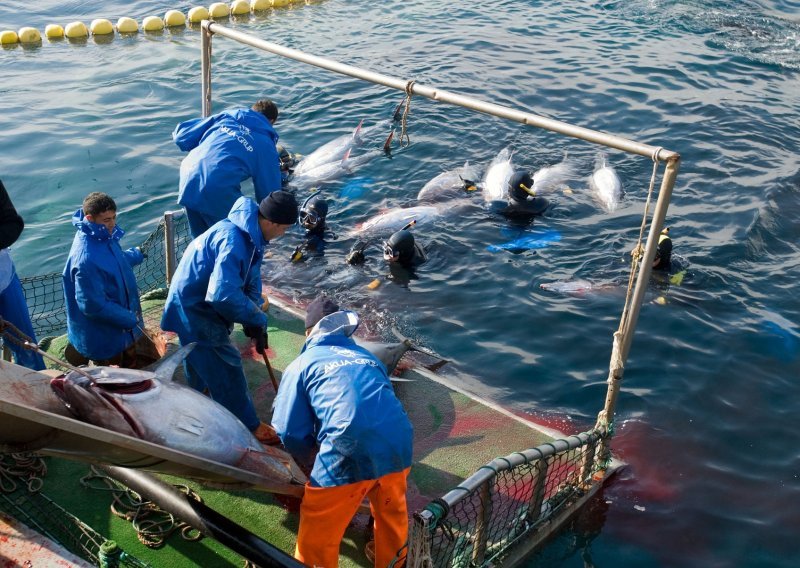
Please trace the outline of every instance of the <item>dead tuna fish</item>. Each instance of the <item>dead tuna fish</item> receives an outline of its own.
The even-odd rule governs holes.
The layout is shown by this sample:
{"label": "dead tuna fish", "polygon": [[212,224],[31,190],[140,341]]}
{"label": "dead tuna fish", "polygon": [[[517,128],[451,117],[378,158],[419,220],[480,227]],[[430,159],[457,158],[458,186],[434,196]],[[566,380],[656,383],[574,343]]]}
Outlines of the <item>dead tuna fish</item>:
{"label": "dead tuna fish", "polygon": [[375,216],[367,220],[357,228],[355,232],[359,234],[390,234],[399,230],[412,221],[419,223],[427,223],[438,217],[442,212],[441,208],[433,205],[421,205],[413,207],[391,209]]}
{"label": "dead tuna fish", "polygon": [[534,172],[532,177],[534,182],[533,189],[537,195],[541,195],[553,192],[566,184],[567,181],[575,177],[575,172],[576,166],[574,161],[570,160],[565,156],[563,161],[553,165],[544,167]]}
{"label": "dead tuna fish", "polygon": [[370,127],[363,128],[363,119],[352,133],[338,137],[318,148],[303,158],[294,169],[294,177],[299,177],[325,164],[341,162],[350,149],[362,145],[378,131],[390,127],[390,121],[382,121]]}
{"label": "dead tuna fish", "polygon": [[[401,341],[392,343],[387,343],[371,342],[357,337],[353,337],[357,344],[371,353],[382,362],[385,366],[390,377],[400,360],[406,352],[411,351],[422,353],[436,360],[431,364],[424,366],[430,370],[435,371],[448,362],[448,361],[416,345],[409,339],[403,336],[395,328],[391,331]],[[392,378],[393,382],[399,379]]]}
{"label": "dead tuna fish", "polygon": [[443,172],[438,175],[426,183],[420,191],[417,197],[418,201],[425,201],[430,202],[441,201],[456,197],[462,197],[465,192],[476,190],[480,172],[476,166],[470,166],[468,161],[463,166],[455,169]]}
{"label": "dead tuna fish", "polygon": [[191,343],[165,359],[154,372],[111,367],[88,367],[51,380],[51,388],[77,418],[100,427],[249,471],[283,484],[303,484],[307,479],[289,454],[277,448],[262,446],[242,422],[220,404],[195,390],[172,381],[173,372],[192,348]]}
{"label": "dead tuna fish", "polygon": [[378,150],[371,150],[365,153],[355,157],[350,157],[350,149],[340,161],[322,164],[312,169],[303,172],[299,174],[296,172],[288,183],[291,187],[301,189],[316,186],[323,183],[332,181],[352,173],[362,165],[385,153]]}
{"label": "dead tuna fish", "polygon": [[509,148],[505,148],[499,152],[497,156],[490,162],[485,175],[483,183],[483,194],[485,202],[500,201],[504,201],[508,199],[508,182],[514,170],[511,160],[512,154]]}
{"label": "dead tuna fish", "polygon": [[597,160],[595,170],[588,181],[595,198],[606,211],[611,212],[615,211],[619,204],[623,195],[622,184],[614,168],[606,164],[606,155],[600,154]]}

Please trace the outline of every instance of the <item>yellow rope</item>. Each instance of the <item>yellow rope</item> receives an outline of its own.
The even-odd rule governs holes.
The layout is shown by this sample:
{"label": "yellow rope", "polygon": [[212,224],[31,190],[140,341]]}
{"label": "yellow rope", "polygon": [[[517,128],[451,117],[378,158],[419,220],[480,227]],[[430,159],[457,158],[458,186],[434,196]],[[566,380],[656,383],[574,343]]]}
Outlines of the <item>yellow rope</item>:
{"label": "yellow rope", "polygon": [[400,140],[400,146],[403,147],[410,145],[410,137],[407,133],[407,118],[410,112],[411,99],[413,95],[413,86],[416,80],[409,80],[405,87],[405,92],[406,96],[404,101],[405,105],[402,117]]}

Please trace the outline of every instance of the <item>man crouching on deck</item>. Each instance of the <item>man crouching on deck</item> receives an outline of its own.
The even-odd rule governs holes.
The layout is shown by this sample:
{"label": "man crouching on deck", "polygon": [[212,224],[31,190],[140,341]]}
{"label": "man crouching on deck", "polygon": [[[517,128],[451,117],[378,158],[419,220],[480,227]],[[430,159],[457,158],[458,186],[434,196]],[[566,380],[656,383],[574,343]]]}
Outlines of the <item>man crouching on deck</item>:
{"label": "man crouching on deck", "polygon": [[357,313],[342,310],[330,300],[320,296],[309,305],[305,322],[307,339],[300,355],[285,369],[275,402],[272,424],[287,449],[301,463],[309,464],[313,458],[313,467],[300,508],[300,521],[295,557],[309,566],[335,568],[338,564],[340,544],[346,528],[366,496],[369,500],[374,523],[376,568],[386,568],[399,553],[401,559],[394,566],[401,566],[404,560],[408,529],[406,494],[407,478],[412,460],[412,425],[395,395],[384,365],[351,338],[359,323]]}

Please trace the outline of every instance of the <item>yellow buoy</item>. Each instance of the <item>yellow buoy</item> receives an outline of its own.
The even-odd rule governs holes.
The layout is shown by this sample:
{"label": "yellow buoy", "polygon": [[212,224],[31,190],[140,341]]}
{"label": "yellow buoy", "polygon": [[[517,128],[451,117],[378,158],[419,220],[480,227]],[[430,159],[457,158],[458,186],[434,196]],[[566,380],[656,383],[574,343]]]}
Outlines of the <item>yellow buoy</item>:
{"label": "yellow buoy", "polygon": [[380,280],[378,279],[374,279],[373,281],[369,283],[366,287],[371,290],[377,289],[380,285]]}
{"label": "yellow buoy", "polygon": [[143,31],[159,31],[163,30],[164,26],[164,22],[160,17],[156,16],[148,16],[143,19],[142,23],[142,27]]}
{"label": "yellow buoy", "polygon": [[105,19],[94,19],[90,24],[90,30],[93,35],[105,35],[110,34],[114,32],[113,24],[109,20]]}
{"label": "yellow buoy", "polygon": [[199,6],[193,8],[189,10],[188,14],[188,18],[190,22],[194,23],[198,23],[204,20],[209,18],[209,11],[205,7]]}
{"label": "yellow buoy", "polygon": [[0,33],[0,44],[5,45],[16,44],[19,38],[16,32],[12,30],[5,30]]}
{"label": "yellow buoy", "polygon": [[186,18],[183,13],[177,10],[170,10],[165,13],[164,19],[165,25],[169,27],[184,26],[186,22]]}
{"label": "yellow buoy", "polygon": [[212,18],[221,18],[228,17],[230,13],[230,7],[225,3],[218,2],[214,3],[209,6],[209,13]]}
{"label": "yellow buoy", "polygon": [[116,26],[119,33],[134,33],[138,32],[138,23],[133,18],[127,17],[120,17],[117,22]]}
{"label": "yellow buoy", "polygon": [[261,11],[265,10],[271,6],[271,0],[251,0],[251,9],[254,11]]}
{"label": "yellow buoy", "polygon": [[35,43],[41,41],[41,35],[39,31],[35,28],[31,27],[21,27],[17,33],[19,42],[24,43]]}
{"label": "yellow buoy", "polygon": [[236,15],[245,14],[250,12],[250,5],[248,0],[234,0],[230,6],[230,13]]}
{"label": "yellow buoy", "polygon": [[45,36],[49,39],[55,39],[64,37],[64,30],[62,26],[55,24],[48,24],[45,29]]}
{"label": "yellow buoy", "polygon": [[274,7],[278,7],[285,6],[289,3],[288,0],[272,0],[272,6]]}
{"label": "yellow buoy", "polygon": [[70,23],[65,26],[64,33],[67,38],[80,38],[87,37],[89,32],[85,24],[79,21],[75,21]]}

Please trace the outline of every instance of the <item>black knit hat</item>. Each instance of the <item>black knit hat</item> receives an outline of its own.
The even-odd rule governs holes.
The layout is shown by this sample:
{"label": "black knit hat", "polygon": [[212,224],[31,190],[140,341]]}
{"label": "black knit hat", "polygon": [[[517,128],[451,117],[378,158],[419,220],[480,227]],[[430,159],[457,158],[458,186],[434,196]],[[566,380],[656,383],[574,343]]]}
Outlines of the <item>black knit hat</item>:
{"label": "black knit hat", "polygon": [[285,191],[276,191],[271,193],[259,203],[259,213],[266,219],[275,223],[283,225],[292,225],[297,222],[298,214],[298,205],[294,195]]}
{"label": "black knit hat", "polygon": [[306,311],[305,324],[306,330],[313,327],[324,317],[340,310],[339,306],[332,300],[322,295],[321,295],[309,304]]}

